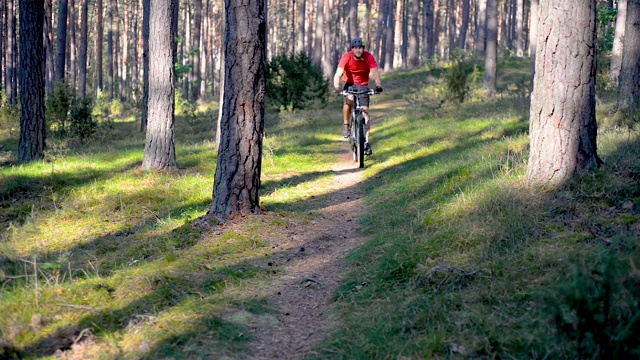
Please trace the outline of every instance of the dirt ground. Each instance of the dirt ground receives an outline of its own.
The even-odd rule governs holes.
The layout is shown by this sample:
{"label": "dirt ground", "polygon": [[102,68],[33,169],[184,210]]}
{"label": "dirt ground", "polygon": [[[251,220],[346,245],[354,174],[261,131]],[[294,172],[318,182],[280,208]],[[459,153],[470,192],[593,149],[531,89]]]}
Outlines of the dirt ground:
{"label": "dirt ground", "polygon": [[357,234],[359,212],[363,204],[362,194],[358,185],[361,181],[361,174],[345,145],[345,154],[332,169],[336,174],[335,180],[331,189],[332,196],[327,207],[321,209],[321,218],[303,226],[297,226],[283,245],[289,254],[298,253],[279,265],[283,276],[276,277],[270,285],[271,290],[270,301],[277,306],[275,320],[263,324],[255,329],[254,337],[249,346],[254,359],[300,359],[310,354],[312,348],[328,335],[329,328],[333,321],[329,311],[333,301],[333,297],[347,271],[344,259],[349,252],[364,241]]}

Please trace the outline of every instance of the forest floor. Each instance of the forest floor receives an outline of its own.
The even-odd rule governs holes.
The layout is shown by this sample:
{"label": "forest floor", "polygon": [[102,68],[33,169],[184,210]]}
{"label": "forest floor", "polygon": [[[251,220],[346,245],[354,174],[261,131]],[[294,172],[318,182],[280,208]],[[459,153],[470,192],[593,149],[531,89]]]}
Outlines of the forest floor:
{"label": "forest floor", "polygon": [[336,175],[331,188],[325,189],[332,194],[327,205],[319,211],[321,216],[311,222],[293,227],[278,245],[282,250],[270,264],[280,268],[281,276],[273,278],[271,282],[260,284],[268,293],[269,302],[276,307],[271,321],[255,322],[254,338],[249,345],[252,356],[256,359],[298,359],[307,356],[317,344],[328,335],[333,321],[330,308],[337,290],[348,270],[344,258],[350,251],[364,242],[357,232],[360,213],[364,204],[363,195],[358,185],[362,180],[361,173],[351,158],[351,154],[346,152],[331,169]]}

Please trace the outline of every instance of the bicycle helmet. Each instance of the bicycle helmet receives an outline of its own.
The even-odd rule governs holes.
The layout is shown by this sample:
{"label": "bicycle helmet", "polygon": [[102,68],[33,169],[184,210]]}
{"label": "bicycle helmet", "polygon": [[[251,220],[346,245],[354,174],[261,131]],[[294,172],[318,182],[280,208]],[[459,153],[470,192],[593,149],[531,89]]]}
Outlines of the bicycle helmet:
{"label": "bicycle helmet", "polygon": [[357,38],[353,38],[351,41],[351,48],[356,47],[365,47],[365,42],[362,38],[358,37]]}

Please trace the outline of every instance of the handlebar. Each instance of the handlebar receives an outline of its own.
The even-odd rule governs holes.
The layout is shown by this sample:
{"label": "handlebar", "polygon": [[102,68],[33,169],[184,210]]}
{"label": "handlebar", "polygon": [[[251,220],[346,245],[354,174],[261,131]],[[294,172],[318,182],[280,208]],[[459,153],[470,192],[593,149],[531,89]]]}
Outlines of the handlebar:
{"label": "handlebar", "polygon": [[351,90],[342,90],[339,94],[344,96],[351,95],[370,95],[379,94],[373,89],[369,89],[365,91]]}

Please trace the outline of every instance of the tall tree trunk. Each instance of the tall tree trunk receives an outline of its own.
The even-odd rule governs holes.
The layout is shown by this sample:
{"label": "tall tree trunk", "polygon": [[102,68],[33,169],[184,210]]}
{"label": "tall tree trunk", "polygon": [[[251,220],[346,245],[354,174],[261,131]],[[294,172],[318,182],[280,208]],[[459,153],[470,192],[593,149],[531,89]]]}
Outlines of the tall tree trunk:
{"label": "tall tree trunk", "polygon": [[78,91],[80,98],[85,98],[86,96],[87,61],[88,39],[88,0],[80,0],[80,38],[78,60]]}
{"label": "tall tree trunk", "polygon": [[68,17],[69,37],[68,41],[69,45],[68,66],[70,79],[69,80],[70,84],[73,89],[77,89],[77,75],[78,61],[77,57],[78,53],[77,49],[76,28],[76,0],[68,0],[68,4],[69,12]]}
{"label": "tall tree trunk", "polygon": [[108,76],[109,96],[109,100],[113,100],[115,96],[115,67],[114,34],[114,6],[117,0],[109,0],[108,16],[109,22],[109,26],[107,36],[107,46]]}
{"label": "tall tree trunk", "polygon": [[517,0],[516,9],[516,55],[519,57],[524,57],[524,0]]}
{"label": "tall tree trunk", "polygon": [[433,0],[425,0],[423,11],[424,17],[424,23],[423,46],[427,54],[428,58],[433,58],[435,55],[435,30],[434,26],[435,24],[434,9],[434,5]]}
{"label": "tall tree trunk", "polygon": [[6,5],[6,24],[7,28],[6,47],[4,50],[6,59],[5,70],[5,87],[4,87],[8,103],[15,105],[17,102],[17,89],[16,82],[17,74],[16,69],[17,65],[16,56],[16,38],[17,40],[16,31],[15,5],[14,0],[7,0]]}
{"label": "tall tree trunk", "polygon": [[409,40],[408,53],[408,65],[411,67],[417,67],[419,63],[419,22],[420,0],[412,0],[411,21],[411,31]]}
{"label": "tall tree trunk", "polygon": [[20,134],[18,158],[21,162],[36,160],[44,157],[46,134],[45,111],[45,89],[43,36],[44,24],[44,0],[20,0],[19,8],[20,22],[20,58],[19,73],[21,94],[20,99],[21,106],[20,125]]}
{"label": "tall tree trunk", "polygon": [[[324,75],[328,78],[330,78],[332,74],[334,66],[333,58],[334,50],[332,45],[331,36],[332,35],[331,26],[330,16],[327,16],[324,23],[324,48],[322,64]],[[324,0],[324,5],[325,13],[330,14],[333,7],[332,0]]]}
{"label": "tall tree trunk", "polygon": [[619,83],[619,78],[622,62],[627,13],[627,0],[618,0],[614,40],[611,55],[611,61],[609,81],[609,85],[612,87],[617,87]]}
{"label": "tall tree trunk", "polygon": [[55,81],[59,83],[65,81],[65,65],[66,55],[67,33],[67,23],[68,5],[67,0],[60,0],[59,4],[57,22],[57,30],[56,53],[56,74]]}
{"label": "tall tree trunk", "polygon": [[384,71],[391,71],[394,67],[395,43],[395,11],[396,9],[395,4],[395,0],[388,0],[387,5],[387,25],[385,29],[386,40],[384,49],[383,50],[385,53],[385,62]]}
{"label": "tall tree trunk", "polygon": [[266,0],[248,0],[241,3],[231,0],[224,0],[226,17],[224,53],[225,61],[225,100],[223,104],[222,116],[220,120],[222,133],[214,184],[213,200],[209,214],[222,218],[228,218],[240,215],[255,214],[260,211],[259,197],[264,119],[264,106],[266,87],[266,50],[267,40],[266,33],[267,5]]}
{"label": "tall tree trunk", "polygon": [[323,55],[323,46],[322,48],[324,25],[324,0],[318,0],[316,10],[316,20],[315,39],[315,43],[313,57],[315,63],[321,66]]}
{"label": "tall tree trunk", "polygon": [[[530,124],[530,152],[527,179],[531,184],[560,184],[569,178],[577,171],[588,171],[596,169],[598,164],[596,141],[597,129],[595,113],[596,39],[596,0],[577,0],[570,2],[563,0],[549,0],[540,3],[540,14],[538,27],[535,81],[531,99]],[[578,33],[574,29],[584,29]]]}
{"label": "tall tree trunk", "polygon": [[[478,0],[477,11],[478,12],[477,19],[476,29],[475,48],[477,55],[481,57],[485,57],[486,41],[486,24],[487,17],[486,10],[487,0]],[[531,0],[536,1],[538,0]]]}
{"label": "tall tree trunk", "polygon": [[631,108],[635,110],[640,109],[640,0],[627,0],[627,16],[621,68],[620,73],[618,105],[620,109]]}
{"label": "tall tree trunk", "polygon": [[104,31],[103,16],[103,0],[96,0],[95,4],[96,14],[96,24],[95,47],[95,77],[96,75],[95,88],[96,96],[100,94],[103,89],[103,35]]}
{"label": "tall tree trunk", "polygon": [[198,101],[200,85],[200,56],[204,49],[200,46],[201,42],[202,10],[202,0],[195,0],[192,2],[193,6],[193,20],[192,50],[199,50],[192,55],[191,82],[191,94],[190,98],[192,102]]}
{"label": "tall tree trunk", "polygon": [[117,43],[119,48],[121,48],[120,64],[121,63],[119,74],[120,82],[119,92],[121,101],[127,101],[129,98],[129,83],[130,79],[129,74],[129,50],[131,45],[130,36],[130,23],[131,7],[128,8],[126,1],[121,4],[123,9],[122,14],[123,31],[117,31],[118,37],[122,37],[122,41]]}
{"label": "tall tree trunk", "polygon": [[143,25],[142,29],[143,41],[143,91],[142,109],[140,131],[142,132],[146,132],[148,120],[149,87],[149,57],[150,13],[150,0],[143,0]]}
{"label": "tall tree trunk", "polygon": [[306,34],[305,29],[306,0],[297,0],[297,7],[296,11],[297,19],[296,44],[296,53],[303,52],[305,49],[305,38]]}
{"label": "tall tree trunk", "polygon": [[142,167],[146,170],[168,170],[176,167],[176,161],[174,137],[175,86],[174,47],[174,0],[153,0],[150,4],[150,13],[149,30],[152,35],[149,40],[149,86],[148,122],[143,163]]}
{"label": "tall tree trunk", "polygon": [[487,10],[486,47],[485,67],[484,78],[484,84],[487,94],[491,95],[496,92],[497,70],[497,27],[498,21],[497,0],[487,0]]}
{"label": "tall tree trunk", "polygon": [[50,93],[53,89],[55,84],[55,60],[53,40],[53,8],[52,4],[53,0],[45,0],[45,21],[44,28],[45,56],[46,68],[45,72],[46,80],[45,79],[46,87],[46,93]]}
{"label": "tall tree trunk", "polygon": [[348,0],[349,9],[349,13],[348,17],[349,21],[350,37],[351,39],[362,36],[359,34],[358,25],[358,0]]}
{"label": "tall tree trunk", "polygon": [[464,50],[466,48],[467,38],[467,34],[469,26],[470,16],[470,0],[463,0],[463,4],[461,22],[459,38],[458,44],[459,48]]}

